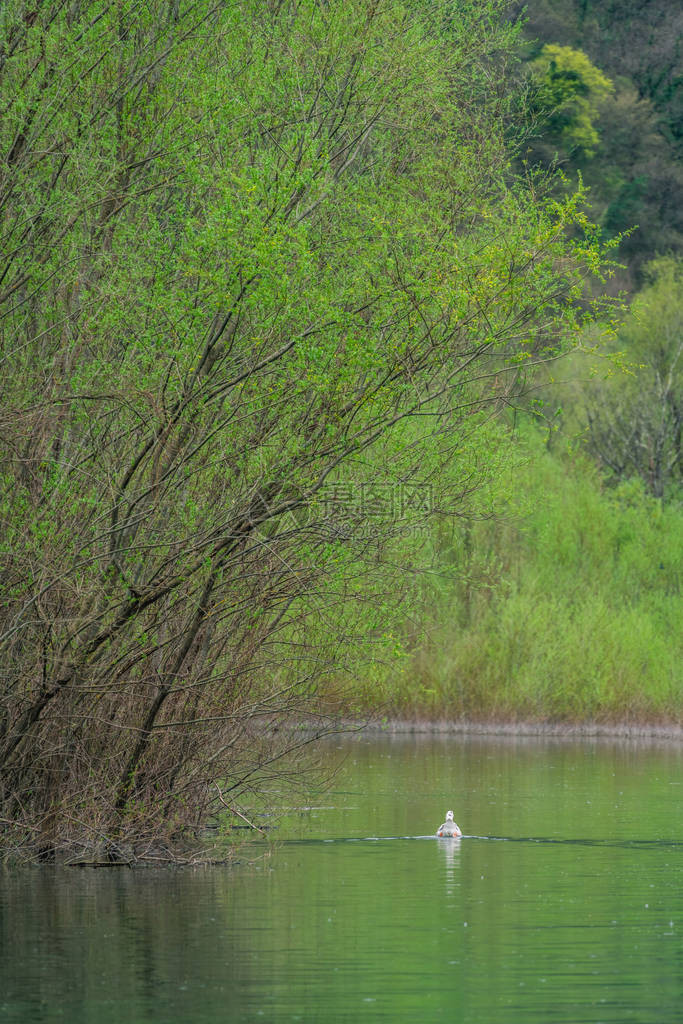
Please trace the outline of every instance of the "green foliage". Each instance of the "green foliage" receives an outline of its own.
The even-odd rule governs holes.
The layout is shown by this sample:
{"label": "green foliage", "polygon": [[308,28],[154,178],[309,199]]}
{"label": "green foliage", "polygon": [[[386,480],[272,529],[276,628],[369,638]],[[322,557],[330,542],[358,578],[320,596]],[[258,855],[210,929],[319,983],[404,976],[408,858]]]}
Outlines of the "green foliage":
{"label": "green foliage", "polygon": [[680,77],[681,65],[680,40],[680,10],[668,0],[601,0],[532,0],[528,3],[513,0],[512,15],[526,17],[525,34],[534,47],[546,41],[584,50],[595,64],[613,78],[621,76],[633,83],[640,97],[653,104],[661,119],[667,135],[680,144],[682,126]]}
{"label": "green foliage", "polygon": [[[572,180],[580,173],[590,189],[591,215],[600,222],[609,238],[621,235],[620,257],[628,266],[628,272],[620,275],[619,284],[631,291],[643,284],[642,267],[657,254],[683,253],[683,172],[680,159],[681,139],[681,68],[679,10],[665,0],[650,0],[646,3],[613,3],[609,0],[595,0],[589,4],[576,0],[533,0],[528,4],[512,3],[511,17],[524,19],[525,51],[530,68],[544,67],[543,54],[549,47],[560,52],[587,55],[590,65],[612,80],[614,88],[592,113],[581,109],[581,98],[586,104],[588,92],[581,93],[583,74],[579,69],[573,80],[560,74],[545,76],[546,110],[551,112],[548,137],[533,140],[527,157],[547,165],[559,157]],[[573,112],[579,116],[578,132],[586,147],[565,136],[571,123],[562,124],[562,116],[570,119]],[[578,108],[570,92],[579,89]],[[558,121],[553,122],[552,110],[556,110]]]}
{"label": "green foliage", "polygon": [[645,266],[648,283],[632,302],[629,314],[617,333],[614,344],[627,368],[627,374],[617,374],[582,388],[575,399],[580,425],[584,429],[586,446],[614,483],[637,475],[655,497],[675,498],[680,495],[681,473],[681,410],[683,406],[683,263],[672,258],[661,258]]}
{"label": "green foliage", "polygon": [[590,60],[585,53],[566,47],[547,44],[530,64],[530,71],[534,85],[532,107],[543,119],[544,135],[549,135],[551,143],[556,137],[564,152],[571,154],[578,151],[586,157],[592,157],[599,144],[599,136],[595,123],[606,100],[614,91],[614,85]]}
{"label": "green foliage", "polygon": [[631,314],[622,327],[620,335],[631,354],[646,363],[660,375],[675,374],[680,385],[681,365],[681,349],[683,330],[683,261],[667,257],[662,257],[649,263],[645,269],[646,286],[635,298],[631,306]]}
{"label": "green foliage", "polygon": [[381,697],[389,708],[404,714],[528,717],[550,720],[679,719],[683,711],[680,636],[681,603],[680,570],[683,563],[683,521],[680,508],[650,497],[638,479],[627,481],[614,490],[603,490],[598,474],[582,456],[558,456],[542,449],[538,433],[527,430],[525,434],[531,462],[517,473],[516,489],[523,517],[461,529],[457,538],[460,582],[450,593],[437,595],[427,633],[404,672],[381,680]]}
{"label": "green foliage", "polygon": [[[103,833],[176,825],[178,808],[197,807],[199,817],[218,801],[212,785],[220,777],[238,793],[289,743],[284,730],[276,751],[248,729],[252,719],[318,714],[317,685],[352,665],[361,639],[396,652],[392,617],[405,592],[395,546],[440,511],[463,514],[494,471],[488,421],[527,388],[533,366],[571,346],[584,321],[583,278],[600,269],[601,255],[576,196],[552,200],[512,176],[507,145],[516,99],[508,87],[507,65],[515,60],[518,30],[502,22],[500,0],[461,5],[455,19],[451,3],[252,2],[207,8],[190,3],[93,3],[45,5],[30,19],[19,2],[6,5],[2,30],[2,355],[5,378],[1,477],[12,552],[2,560],[2,750],[4,799],[24,808],[31,829],[70,833],[69,800],[89,793]],[[435,503],[376,519],[367,503],[329,513],[328,487],[368,484],[376,488],[434,487]],[[445,471],[456,454],[459,473]]]}

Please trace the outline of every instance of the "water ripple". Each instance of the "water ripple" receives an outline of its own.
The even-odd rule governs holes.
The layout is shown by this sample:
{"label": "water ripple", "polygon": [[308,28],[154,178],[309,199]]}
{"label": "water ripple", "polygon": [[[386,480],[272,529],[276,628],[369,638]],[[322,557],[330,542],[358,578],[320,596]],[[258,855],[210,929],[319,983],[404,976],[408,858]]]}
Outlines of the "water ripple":
{"label": "water ripple", "polygon": [[683,840],[664,839],[644,840],[637,839],[583,838],[579,837],[567,838],[556,837],[482,836],[466,834],[460,837],[441,837],[429,835],[378,836],[283,839],[277,840],[278,846],[313,846],[327,844],[366,843],[382,843],[386,842],[436,840],[441,843],[450,842],[460,843],[463,839],[492,842],[552,844],[565,846],[574,845],[585,847],[635,849],[659,849],[666,848],[683,849]]}

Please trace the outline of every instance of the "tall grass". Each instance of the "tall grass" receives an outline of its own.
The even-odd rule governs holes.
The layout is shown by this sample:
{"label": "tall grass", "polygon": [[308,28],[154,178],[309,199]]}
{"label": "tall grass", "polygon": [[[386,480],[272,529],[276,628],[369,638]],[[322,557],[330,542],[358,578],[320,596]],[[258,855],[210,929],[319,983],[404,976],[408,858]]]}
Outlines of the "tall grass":
{"label": "tall grass", "polygon": [[615,489],[605,489],[596,468],[580,454],[551,454],[531,427],[525,439],[529,461],[516,472],[516,514],[505,519],[462,526],[448,538],[435,538],[435,563],[458,565],[458,583],[441,586],[432,583],[424,596],[424,631],[396,670],[379,669],[356,686],[357,708],[384,706],[391,714],[408,715],[528,718],[551,720],[682,720],[683,714],[680,571],[683,560],[683,515],[679,504],[666,504],[647,495],[639,480],[631,480]]}

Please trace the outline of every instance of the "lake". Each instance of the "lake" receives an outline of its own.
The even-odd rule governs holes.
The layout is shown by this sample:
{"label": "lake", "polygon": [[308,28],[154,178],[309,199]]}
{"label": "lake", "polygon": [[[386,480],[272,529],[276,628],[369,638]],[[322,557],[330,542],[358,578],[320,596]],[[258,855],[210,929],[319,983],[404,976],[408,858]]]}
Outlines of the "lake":
{"label": "lake", "polygon": [[[634,1022],[669,1024],[683,1020],[683,748],[677,743],[425,736],[351,738],[327,743],[326,762],[340,767],[331,788],[280,822],[270,841],[245,844],[238,866],[191,870],[35,868],[0,873],[0,1022],[157,1022],[350,1021],[432,1022],[452,1019],[489,1024]],[[435,839],[432,834],[451,808],[465,835],[461,840]]]}

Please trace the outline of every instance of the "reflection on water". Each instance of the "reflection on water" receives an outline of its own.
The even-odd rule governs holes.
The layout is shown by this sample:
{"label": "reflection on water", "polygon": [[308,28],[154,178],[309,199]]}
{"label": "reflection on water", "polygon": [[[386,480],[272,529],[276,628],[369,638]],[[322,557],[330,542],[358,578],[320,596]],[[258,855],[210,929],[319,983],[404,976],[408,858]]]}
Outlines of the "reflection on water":
{"label": "reflection on water", "polygon": [[[676,745],[522,742],[424,737],[345,742],[330,747],[330,756],[345,760],[333,791],[280,821],[275,844],[257,841],[246,848],[241,867],[195,871],[79,871],[47,868],[6,872],[0,878],[0,1022],[138,1022],[307,1021],[441,1021],[456,1015],[463,1020],[513,1024],[635,1021],[662,1024],[678,1023],[683,999],[683,836],[681,826],[682,749]],[[466,835],[461,839],[435,839],[433,832],[450,805]]]}
{"label": "reflection on water", "polygon": [[[447,840],[439,840],[439,846],[442,852],[445,868],[444,874],[445,880],[445,889],[446,897],[449,898],[454,895],[456,880],[455,870],[459,865],[460,856],[461,838],[451,838]],[[450,901],[447,905],[449,910],[451,907]]]}

